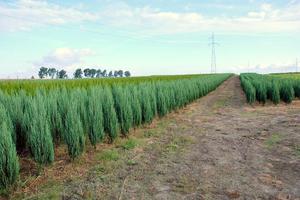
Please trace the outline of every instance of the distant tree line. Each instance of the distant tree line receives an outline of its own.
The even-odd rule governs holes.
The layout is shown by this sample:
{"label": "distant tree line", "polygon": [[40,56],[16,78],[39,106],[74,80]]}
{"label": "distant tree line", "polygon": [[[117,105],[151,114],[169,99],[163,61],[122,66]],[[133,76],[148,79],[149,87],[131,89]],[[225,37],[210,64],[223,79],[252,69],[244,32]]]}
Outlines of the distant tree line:
{"label": "distant tree line", "polygon": [[[113,71],[108,71],[104,69],[105,70],[90,68],[86,68],[82,70],[83,69],[79,68],[73,73],[73,77],[76,79],[85,78],[95,78],[114,77],[130,77],[131,75],[130,71],[117,70]],[[49,78],[53,79],[55,78],[60,79],[64,79],[68,78],[67,72],[64,70],[58,70],[54,68],[51,68],[41,67],[38,73],[38,75],[40,79]]]}

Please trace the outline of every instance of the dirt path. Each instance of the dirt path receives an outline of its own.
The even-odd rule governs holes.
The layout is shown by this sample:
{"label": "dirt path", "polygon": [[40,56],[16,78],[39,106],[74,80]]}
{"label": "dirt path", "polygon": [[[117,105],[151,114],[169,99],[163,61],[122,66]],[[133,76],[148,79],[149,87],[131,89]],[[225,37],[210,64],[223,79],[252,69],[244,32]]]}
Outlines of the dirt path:
{"label": "dirt path", "polygon": [[176,114],[172,114],[163,120],[164,126],[158,130],[162,132],[147,142],[143,147],[133,151],[130,164],[124,165],[118,167],[114,166],[112,172],[99,176],[94,169],[85,179],[65,183],[63,195],[63,199],[82,199],[88,197],[94,199],[217,199],[300,199],[300,105],[299,101],[287,106],[283,105],[275,106],[271,105],[250,107],[247,103],[241,89],[238,77],[233,77],[207,96],[202,98]]}

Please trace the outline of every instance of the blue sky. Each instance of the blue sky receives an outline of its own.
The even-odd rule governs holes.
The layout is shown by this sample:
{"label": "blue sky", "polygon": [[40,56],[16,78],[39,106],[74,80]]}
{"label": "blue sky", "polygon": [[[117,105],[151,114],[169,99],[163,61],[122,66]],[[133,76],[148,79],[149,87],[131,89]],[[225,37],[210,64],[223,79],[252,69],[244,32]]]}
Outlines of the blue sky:
{"label": "blue sky", "polygon": [[121,1],[117,0],[64,1],[56,0],[28,0],[8,1],[0,0],[0,78],[30,77],[37,74],[39,66],[62,68],[66,69],[70,75],[77,68],[91,67],[104,68],[109,70],[120,69],[129,70],[135,75],[170,74],[203,73],[210,72],[210,57],[211,52],[209,44],[210,35],[214,32],[220,45],[216,47],[218,72],[240,72],[253,71],[265,73],[291,71],[295,69],[296,58],[300,58],[300,0],[194,0],[154,0],[150,1],[138,0]]}

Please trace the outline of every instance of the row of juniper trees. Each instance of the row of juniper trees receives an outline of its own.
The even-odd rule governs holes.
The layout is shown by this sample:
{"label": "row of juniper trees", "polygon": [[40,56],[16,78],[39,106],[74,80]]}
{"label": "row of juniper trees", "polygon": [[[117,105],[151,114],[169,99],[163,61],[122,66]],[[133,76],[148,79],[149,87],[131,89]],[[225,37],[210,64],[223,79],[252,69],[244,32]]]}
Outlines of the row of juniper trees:
{"label": "row of juniper trees", "polygon": [[0,91],[0,188],[6,188],[14,183],[18,179],[19,169],[18,155],[28,155],[40,165],[44,165],[51,164],[55,159],[54,147],[62,144],[66,145],[68,154],[72,160],[76,158],[84,152],[86,145],[96,146],[99,142],[108,141],[112,142],[120,134],[126,136],[130,129],[149,123],[157,116],[163,116],[175,109],[179,109],[192,101],[205,95],[214,89],[231,75],[226,74],[220,75],[203,76],[186,79],[127,83],[129,84],[98,85],[85,88],[58,88],[47,91],[44,89],[37,90],[34,95],[28,94],[23,90],[13,94],[7,94]]}
{"label": "row of juniper trees", "polygon": [[[130,77],[131,75],[130,71],[126,71],[120,70],[109,71],[105,69],[104,70],[91,68],[86,68],[82,70],[83,69],[79,68],[73,73],[73,78],[77,79],[86,78],[95,78],[114,77]],[[69,77],[66,70],[62,69],[63,70],[58,70],[54,68],[50,68],[42,67],[39,70],[38,75],[40,79],[48,78],[55,79],[53,78],[62,79],[66,79]]]}

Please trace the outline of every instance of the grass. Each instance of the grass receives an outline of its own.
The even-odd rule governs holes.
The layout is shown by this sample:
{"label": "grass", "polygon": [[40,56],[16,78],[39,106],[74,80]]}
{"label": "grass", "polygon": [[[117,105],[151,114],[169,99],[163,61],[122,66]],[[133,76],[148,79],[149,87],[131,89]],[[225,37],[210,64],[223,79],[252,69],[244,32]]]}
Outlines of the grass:
{"label": "grass", "polygon": [[127,165],[133,166],[138,164],[137,161],[132,160],[128,160],[127,163]]}
{"label": "grass", "polygon": [[300,157],[300,145],[295,145],[294,147],[294,151],[296,155]]}
{"label": "grass", "polygon": [[181,135],[183,136],[174,137],[171,141],[167,146],[167,150],[170,152],[173,152],[177,150],[181,147],[182,148],[187,145],[190,144],[195,143],[195,139],[191,136],[185,136]]}
{"label": "grass", "polygon": [[113,150],[105,150],[99,155],[98,155],[100,160],[109,161],[117,161],[120,157],[118,151],[115,149],[111,149]]}
{"label": "grass", "polygon": [[265,145],[269,148],[272,148],[278,143],[282,140],[282,136],[281,136],[278,134],[273,134],[265,141]]}
{"label": "grass", "polygon": [[138,140],[134,138],[129,138],[129,139],[125,141],[125,142],[120,145],[123,149],[128,150],[134,149],[137,145],[138,147]]}

